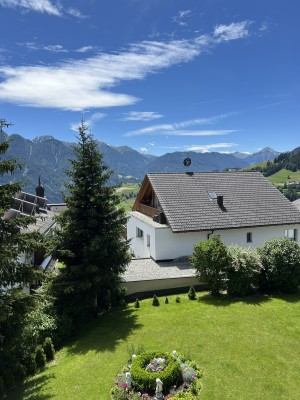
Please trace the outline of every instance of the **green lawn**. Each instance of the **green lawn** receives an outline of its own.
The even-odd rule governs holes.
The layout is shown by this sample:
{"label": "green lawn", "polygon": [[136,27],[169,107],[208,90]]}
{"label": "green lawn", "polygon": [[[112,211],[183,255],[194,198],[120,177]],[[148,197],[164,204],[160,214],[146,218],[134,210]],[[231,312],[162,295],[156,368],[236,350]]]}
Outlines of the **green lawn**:
{"label": "green lawn", "polygon": [[[283,169],[278,172],[268,177],[271,183],[276,184],[274,183],[282,184],[294,181],[299,182],[300,180],[300,171],[293,172],[289,170]],[[287,178],[290,177],[290,179]]]}
{"label": "green lawn", "polygon": [[190,301],[185,294],[180,296],[182,301],[178,305],[175,301],[175,296],[169,296],[169,304],[165,304],[162,297],[160,307],[153,307],[150,300],[141,300],[141,309],[134,309],[131,304],[127,309],[112,312],[107,314],[78,333],[78,337],[59,351],[54,362],[43,372],[28,380],[22,390],[9,394],[8,400],[26,399],[37,400],[57,399],[88,400],[110,400],[109,392],[115,376],[128,358],[127,349],[132,346],[136,349],[143,345],[146,350],[176,350],[194,359],[203,370],[202,400],[280,400],[298,400],[300,391],[300,297],[296,295],[276,297],[261,296],[248,298],[244,300],[233,300],[226,297],[212,298],[206,293],[202,293],[198,301]]}
{"label": "green lawn", "polygon": [[139,185],[134,183],[123,183],[122,186],[116,189],[117,194],[121,195],[122,193],[125,194],[129,194],[134,193],[134,197],[127,199],[123,198],[125,197],[120,197],[121,201],[120,206],[122,206],[125,210],[126,211],[131,211],[137,194],[139,190]]}

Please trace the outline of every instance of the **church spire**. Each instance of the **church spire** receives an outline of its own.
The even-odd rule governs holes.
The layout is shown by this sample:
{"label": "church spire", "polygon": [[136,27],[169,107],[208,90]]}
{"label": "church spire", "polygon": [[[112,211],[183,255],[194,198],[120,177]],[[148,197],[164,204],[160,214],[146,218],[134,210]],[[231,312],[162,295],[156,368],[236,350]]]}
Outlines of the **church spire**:
{"label": "church spire", "polygon": [[39,175],[38,184],[38,185],[35,190],[36,190],[36,196],[41,197],[45,197],[44,195],[45,191],[43,185],[41,184],[41,180]]}

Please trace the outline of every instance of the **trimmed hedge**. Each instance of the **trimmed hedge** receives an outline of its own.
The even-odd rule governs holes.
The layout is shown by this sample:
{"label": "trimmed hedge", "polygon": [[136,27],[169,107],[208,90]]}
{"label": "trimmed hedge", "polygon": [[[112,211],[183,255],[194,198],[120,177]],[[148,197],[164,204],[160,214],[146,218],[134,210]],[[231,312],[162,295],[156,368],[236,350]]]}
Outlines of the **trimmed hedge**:
{"label": "trimmed hedge", "polygon": [[[131,372],[132,382],[134,387],[138,390],[149,392],[154,392],[156,387],[156,379],[158,378],[162,380],[164,389],[166,391],[172,386],[176,385],[176,386],[182,382],[180,365],[172,356],[167,353],[155,352],[146,352],[139,355],[133,360],[130,372]],[[166,366],[163,371],[155,372],[149,372],[145,370],[147,366],[154,358],[158,358],[161,357],[166,360]]]}

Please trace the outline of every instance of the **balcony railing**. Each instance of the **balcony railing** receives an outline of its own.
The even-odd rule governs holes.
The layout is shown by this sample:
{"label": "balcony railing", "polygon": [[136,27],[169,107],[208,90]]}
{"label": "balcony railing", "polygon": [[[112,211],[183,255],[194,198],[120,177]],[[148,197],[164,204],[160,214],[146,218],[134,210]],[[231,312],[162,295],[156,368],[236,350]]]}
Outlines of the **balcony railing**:
{"label": "balcony railing", "polygon": [[155,215],[157,215],[162,211],[155,208],[140,203],[139,206],[139,211],[144,214],[152,218]]}

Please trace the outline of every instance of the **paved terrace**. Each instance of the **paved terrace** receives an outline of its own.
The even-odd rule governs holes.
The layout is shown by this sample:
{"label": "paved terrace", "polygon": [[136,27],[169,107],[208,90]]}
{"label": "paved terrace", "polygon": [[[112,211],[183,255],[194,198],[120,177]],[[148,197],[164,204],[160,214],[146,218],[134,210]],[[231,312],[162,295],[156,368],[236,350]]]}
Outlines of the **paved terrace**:
{"label": "paved terrace", "polygon": [[196,277],[195,270],[189,262],[185,258],[171,261],[159,262],[155,262],[153,259],[150,258],[146,259],[133,259],[127,267],[125,272],[122,277],[123,282],[128,282],[143,281],[161,279],[179,278]]}

